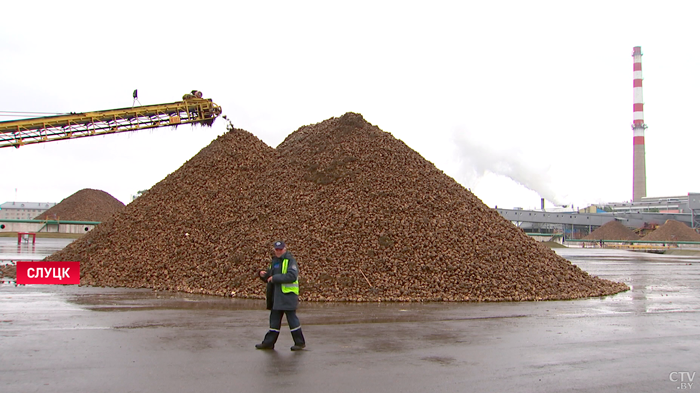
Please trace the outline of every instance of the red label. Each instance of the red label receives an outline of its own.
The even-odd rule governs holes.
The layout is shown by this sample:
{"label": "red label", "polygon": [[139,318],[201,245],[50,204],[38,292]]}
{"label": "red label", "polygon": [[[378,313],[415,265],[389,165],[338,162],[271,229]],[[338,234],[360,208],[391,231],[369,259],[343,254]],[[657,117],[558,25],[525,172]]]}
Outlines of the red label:
{"label": "red label", "polygon": [[53,285],[58,284],[80,284],[80,262],[43,262],[17,262],[16,267],[16,280],[17,284],[49,284]]}

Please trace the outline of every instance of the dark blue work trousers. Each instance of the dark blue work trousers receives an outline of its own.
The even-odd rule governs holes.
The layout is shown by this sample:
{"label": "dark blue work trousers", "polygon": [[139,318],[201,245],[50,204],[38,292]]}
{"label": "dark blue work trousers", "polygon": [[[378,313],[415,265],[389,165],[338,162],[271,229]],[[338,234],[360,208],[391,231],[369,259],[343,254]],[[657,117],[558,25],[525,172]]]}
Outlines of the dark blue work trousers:
{"label": "dark blue work trousers", "polygon": [[290,330],[294,331],[300,327],[300,322],[296,314],[296,310],[271,310],[270,312],[269,325],[271,330],[279,331],[281,327],[282,319],[283,314],[286,314],[286,317]]}

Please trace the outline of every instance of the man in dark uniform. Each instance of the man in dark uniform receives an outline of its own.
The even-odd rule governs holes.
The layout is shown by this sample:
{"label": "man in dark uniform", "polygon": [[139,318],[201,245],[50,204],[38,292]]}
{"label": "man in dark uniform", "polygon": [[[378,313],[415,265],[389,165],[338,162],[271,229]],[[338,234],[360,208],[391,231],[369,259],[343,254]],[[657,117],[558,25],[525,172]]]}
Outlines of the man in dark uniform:
{"label": "man in dark uniform", "polygon": [[259,271],[260,278],[267,283],[267,307],[270,311],[269,330],[261,343],[254,346],[258,349],[273,349],[280,332],[282,317],[285,314],[294,342],[291,351],[297,351],[305,348],[305,341],[297,314],[299,288],[298,281],[298,268],[297,263],[292,254],[288,252],[284,241],[276,241],[274,245],[274,256],[268,270]]}

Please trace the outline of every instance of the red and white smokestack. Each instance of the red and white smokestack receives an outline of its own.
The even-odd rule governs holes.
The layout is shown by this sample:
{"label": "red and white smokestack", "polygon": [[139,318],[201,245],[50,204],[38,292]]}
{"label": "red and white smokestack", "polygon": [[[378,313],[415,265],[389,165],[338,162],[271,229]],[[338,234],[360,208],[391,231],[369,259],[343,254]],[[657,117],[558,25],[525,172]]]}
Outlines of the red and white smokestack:
{"label": "red and white smokestack", "polygon": [[633,121],[632,127],[633,131],[633,201],[639,201],[646,196],[646,180],[645,157],[645,138],[644,134],[647,126],[644,122],[642,82],[642,65],[641,60],[642,56],[641,47],[638,46],[633,48]]}

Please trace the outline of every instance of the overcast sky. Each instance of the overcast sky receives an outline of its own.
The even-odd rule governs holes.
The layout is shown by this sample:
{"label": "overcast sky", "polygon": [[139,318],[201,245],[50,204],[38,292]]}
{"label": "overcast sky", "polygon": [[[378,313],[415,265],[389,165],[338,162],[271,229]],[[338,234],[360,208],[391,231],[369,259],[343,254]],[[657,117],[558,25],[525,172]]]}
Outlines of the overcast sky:
{"label": "overcast sky", "polygon": [[[696,119],[700,106],[699,1],[378,1],[174,1],[141,1],[63,1],[3,2],[0,29],[0,111],[66,113],[130,107],[135,88],[143,105],[180,101],[183,94],[197,88],[221,107],[236,127],[246,129],[274,148],[298,128],[352,111],[402,141],[481,198],[488,206],[535,208],[544,196],[549,202],[584,207],[590,203],[626,201],[632,199],[632,47],[642,46],[646,135],[647,196],[675,196],[700,191],[700,124]],[[84,188],[102,189],[127,204],[135,193],[153,186],[225,131],[225,121],[218,119],[213,128],[185,126],[0,149],[0,201],[57,202]]]}

